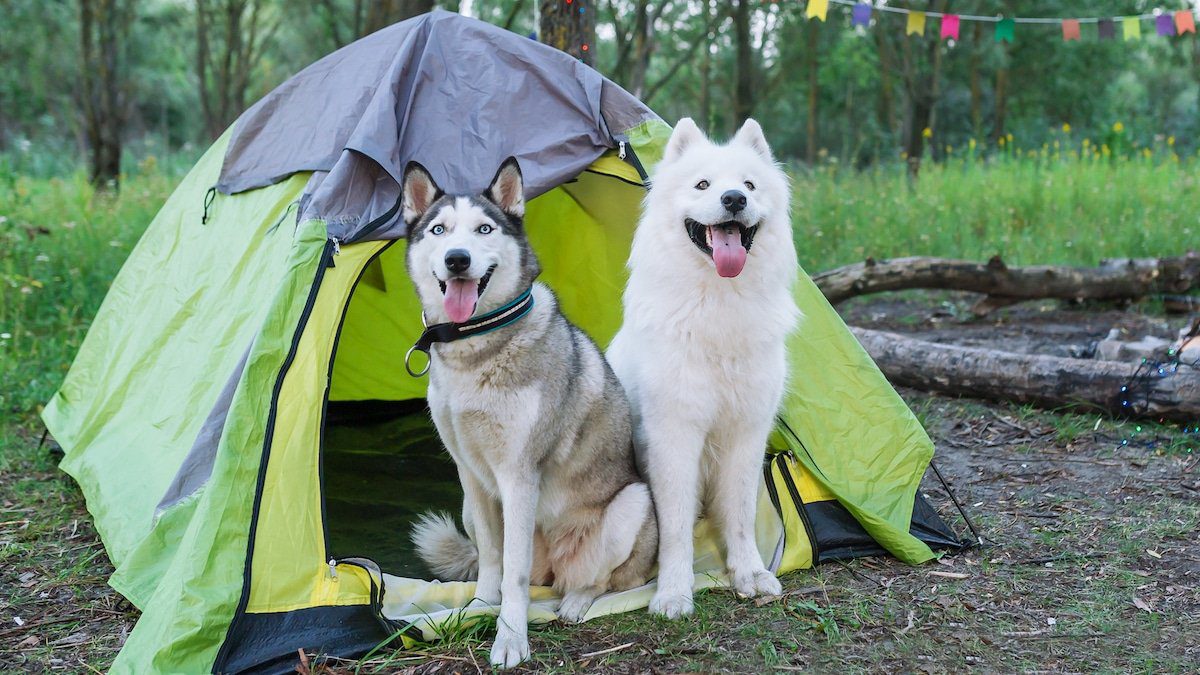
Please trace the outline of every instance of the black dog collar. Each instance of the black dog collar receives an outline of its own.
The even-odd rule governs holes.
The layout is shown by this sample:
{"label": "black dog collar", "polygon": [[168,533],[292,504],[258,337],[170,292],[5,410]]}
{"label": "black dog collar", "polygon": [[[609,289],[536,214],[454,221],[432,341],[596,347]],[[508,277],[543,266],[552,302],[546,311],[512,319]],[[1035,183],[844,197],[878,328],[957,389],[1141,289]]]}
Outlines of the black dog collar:
{"label": "black dog collar", "polygon": [[420,377],[426,374],[430,366],[430,362],[419,372],[414,372],[410,365],[411,354],[416,350],[425,353],[428,359],[433,343],[447,343],[486,333],[513,324],[529,313],[535,303],[529,288],[503,307],[460,324],[447,322],[428,326],[416,342],[405,355],[405,368],[412,377]]}

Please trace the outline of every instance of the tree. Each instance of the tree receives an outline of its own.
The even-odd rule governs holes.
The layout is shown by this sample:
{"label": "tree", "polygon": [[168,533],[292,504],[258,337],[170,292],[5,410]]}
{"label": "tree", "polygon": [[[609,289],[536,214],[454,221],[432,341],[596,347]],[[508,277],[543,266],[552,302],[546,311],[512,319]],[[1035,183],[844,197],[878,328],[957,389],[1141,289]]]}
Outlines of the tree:
{"label": "tree", "polygon": [[204,127],[210,139],[219,136],[245,108],[247,95],[252,75],[263,55],[264,46],[270,41],[279,24],[278,17],[272,21],[266,0],[196,0],[196,65]]}
{"label": "tree", "polygon": [[[395,23],[433,10],[435,4],[433,0],[377,0],[368,3],[365,20],[360,35],[370,34]],[[356,17],[358,15],[361,3],[356,1],[355,6]]]}
{"label": "tree", "polygon": [[594,65],[595,61],[594,48],[596,40],[596,15],[591,0],[540,0],[539,9],[539,35],[542,42],[580,59],[588,65]]}
{"label": "tree", "polygon": [[122,146],[122,131],[128,111],[128,91],[126,75],[128,35],[136,13],[136,0],[80,0],[80,38],[82,70],[81,105],[85,120],[85,133],[90,153],[89,179],[99,186],[119,181]]}
{"label": "tree", "polygon": [[735,53],[735,93],[733,102],[735,123],[739,125],[753,115],[755,106],[755,77],[754,56],[750,23],[752,0],[737,0],[733,8]]}

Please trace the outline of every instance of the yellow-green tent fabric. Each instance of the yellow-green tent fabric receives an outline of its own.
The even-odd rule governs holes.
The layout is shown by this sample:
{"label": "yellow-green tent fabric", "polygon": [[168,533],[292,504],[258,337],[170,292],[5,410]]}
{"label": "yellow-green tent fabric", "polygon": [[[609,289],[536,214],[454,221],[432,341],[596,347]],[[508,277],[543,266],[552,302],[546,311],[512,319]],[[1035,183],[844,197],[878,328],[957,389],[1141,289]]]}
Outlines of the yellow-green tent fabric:
{"label": "yellow-green tent fabric", "polygon": [[[291,154],[300,165],[261,171],[238,152],[253,153],[283,105],[274,93],[245,115],[207,151],[162,208],[117,276],[63,384],[42,416],[66,454],[61,467],[78,481],[116,571],[109,583],[143,611],[112,672],[291,672],[299,647],[341,656],[359,655],[393,636],[434,638],[439,621],[456,616],[472,597],[472,583],[435,583],[387,566],[388,551],[405,548],[405,533],[379,524],[388,507],[365,496],[384,473],[364,454],[340,465],[333,447],[341,428],[329,419],[341,406],[417,402],[382,458],[391,462],[438,446],[421,404],[425,383],[404,373],[402,358],[421,330],[420,311],[403,268],[403,232],[386,200],[398,201],[398,182],[384,164],[416,160],[433,167],[441,149],[406,138],[388,160],[354,147],[354,124],[326,158]],[[793,378],[764,469],[758,536],[764,558],[780,573],[843,557],[888,552],[913,564],[931,558],[931,546],[957,547],[957,539],[916,492],[933,447],[919,424],[812,283],[804,275],[795,293],[806,319],[789,344]],[[515,154],[541,183],[527,209],[527,229],[565,313],[604,346],[619,327],[626,256],[645,190],[643,169],[656,163],[671,129],[632,97],[565,56],[521,37],[437,12],[365,38],[366,49],[441,69],[459,47],[537,72],[541,88],[561,79],[560,99],[584,101],[551,126],[563,136],[560,148],[545,136],[534,150],[511,129],[488,130],[487,119],[438,121],[473,129],[450,153]],[[720,553],[703,522],[696,529],[698,586],[722,583]],[[401,469],[420,500],[457,499],[453,480],[439,480],[430,468]],[[600,598],[589,616],[645,607],[650,588]],[[496,81],[485,105],[530,112],[547,102],[510,96],[510,82]],[[549,590],[535,588],[533,618],[554,616]],[[462,185],[488,180],[495,168],[454,168]],[[405,109],[380,107],[407,128],[418,128]],[[327,78],[355,61],[344,56],[316,73]],[[463,40],[443,45],[437,30],[451,30]],[[289,80],[276,91],[289,96],[304,87]],[[414,70],[379,66],[384,79]],[[422,85],[442,90],[460,74]],[[357,483],[337,483],[339,466]]]}

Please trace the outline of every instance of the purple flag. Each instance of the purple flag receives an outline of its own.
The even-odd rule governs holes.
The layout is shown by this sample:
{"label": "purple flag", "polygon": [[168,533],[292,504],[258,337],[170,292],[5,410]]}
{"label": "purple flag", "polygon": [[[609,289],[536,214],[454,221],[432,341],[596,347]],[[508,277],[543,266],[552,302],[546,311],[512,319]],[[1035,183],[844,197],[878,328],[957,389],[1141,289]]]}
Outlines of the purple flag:
{"label": "purple flag", "polygon": [[872,10],[871,6],[865,3],[856,3],[852,9],[852,26],[869,26]]}
{"label": "purple flag", "polygon": [[1115,39],[1115,29],[1114,22],[1110,19],[1101,19],[1098,23],[1098,35],[1101,40]]}
{"label": "purple flag", "polygon": [[1175,36],[1175,23],[1171,14],[1164,13],[1158,15],[1156,18],[1156,24],[1157,34],[1160,36]]}

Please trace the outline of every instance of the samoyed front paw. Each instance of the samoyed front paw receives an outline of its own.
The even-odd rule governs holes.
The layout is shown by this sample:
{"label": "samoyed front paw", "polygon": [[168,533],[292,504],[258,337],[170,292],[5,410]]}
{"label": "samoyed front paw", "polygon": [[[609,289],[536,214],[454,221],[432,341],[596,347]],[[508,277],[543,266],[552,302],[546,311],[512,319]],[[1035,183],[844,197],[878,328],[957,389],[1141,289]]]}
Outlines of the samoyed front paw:
{"label": "samoyed front paw", "polygon": [[733,589],[739,595],[743,597],[770,596],[777,596],[782,594],[782,586],[775,576],[764,568],[745,571],[741,570],[731,571]]}
{"label": "samoyed front paw", "polygon": [[694,609],[692,594],[660,589],[650,602],[649,611],[653,614],[674,620],[693,613]]}
{"label": "samoyed front paw", "polygon": [[490,654],[490,661],[493,668],[504,669],[512,668],[529,658],[530,652],[527,637],[519,635],[506,628],[501,628],[498,632]]}

